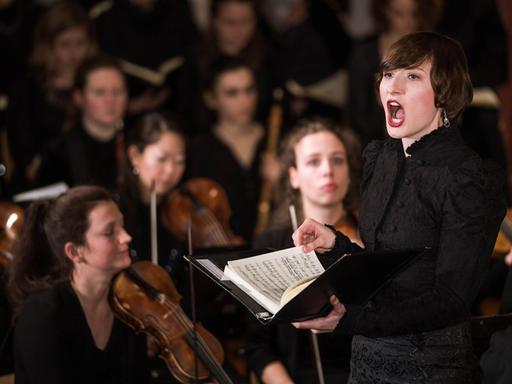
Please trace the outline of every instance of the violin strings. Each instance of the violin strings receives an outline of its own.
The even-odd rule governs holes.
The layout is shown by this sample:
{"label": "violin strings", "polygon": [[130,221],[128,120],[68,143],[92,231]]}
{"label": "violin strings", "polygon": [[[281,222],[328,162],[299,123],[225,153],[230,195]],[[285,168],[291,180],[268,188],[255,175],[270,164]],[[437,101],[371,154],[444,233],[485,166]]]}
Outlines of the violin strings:
{"label": "violin strings", "polygon": [[[192,324],[190,320],[184,313],[181,307],[177,304],[169,300],[165,294],[163,294],[164,300],[163,305],[171,311],[175,311],[176,318],[180,324],[183,328],[185,332],[190,332],[192,329]],[[198,340],[202,345],[206,351],[208,353],[213,356],[212,352],[208,347],[206,343],[202,338],[200,334],[196,334]]]}
{"label": "violin strings", "polygon": [[207,208],[206,218],[208,219],[211,226],[215,235],[217,236],[217,240],[219,241],[219,245],[228,245],[229,241],[227,236],[222,229],[220,224],[218,220],[212,212],[208,209]]}

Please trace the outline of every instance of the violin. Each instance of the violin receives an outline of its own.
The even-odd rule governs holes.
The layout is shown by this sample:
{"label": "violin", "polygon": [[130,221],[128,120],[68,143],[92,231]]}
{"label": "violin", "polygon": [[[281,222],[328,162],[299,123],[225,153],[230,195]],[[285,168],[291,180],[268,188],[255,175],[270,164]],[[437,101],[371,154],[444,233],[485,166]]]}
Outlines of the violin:
{"label": "violin", "polygon": [[179,305],[181,298],[167,272],[162,268],[148,261],[139,261],[120,273],[113,281],[110,297],[111,306],[118,317],[125,323],[137,332],[141,331],[153,336],[160,346],[159,356],[164,360],[170,372],[179,382],[184,383],[212,382],[212,377],[222,384],[232,384],[231,380],[221,366],[224,356],[222,346],[215,337],[199,324],[193,325]]}
{"label": "violin", "polygon": [[358,245],[363,246],[357,227],[357,214],[353,214],[353,218],[348,215],[344,218],[338,221],[334,226],[336,230],[342,233],[346,236],[353,242],[357,243]]}
{"label": "violin", "polygon": [[512,247],[512,209],[509,208],[504,219],[503,220],[496,240],[495,245],[493,252],[493,256],[500,258],[504,256],[509,253]]}
{"label": "violin", "polygon": [[14,242],[20,233],[23,225],[24,212],[22,208],[10,202],[0,202],[0,265],[5,268],[8,267],[13,258],[11,251]]}
{"label": "violin", "polygon": [[177,188],[169,195],[162,211],[162,220],[169,232],[182,242],[186,242],[189,225],[189,218],[191,219],[192,247],[197,248],[231,246],[242,245],[245,241],[240,237],[235,235],[229,227],[229,219],[231,215],[231,211],[225,191],[220,185],[211,179],[203,178],[195,178],[189,180]]}
{"label": "violin", "polygon": [[137,262],[118,274],[113,280],[109,298],[112,309],[118,318],[137,332],[144,332],[154,337],[160,347],[159,355],[165,362],[170,372],[179,382],[187,384],[208,382],[212,382],[212,378],[221,384],[232,384],[231,380],[221,367],[224,356],[222,347],[217,339],[199,324],[192,323],[185,314],[180,306],[181,295],[177,291],[168,273],[162,268],[157,265],[156,200],[156,192],[153,184],[151,191],[151,244],[152,262],[146,261]]}

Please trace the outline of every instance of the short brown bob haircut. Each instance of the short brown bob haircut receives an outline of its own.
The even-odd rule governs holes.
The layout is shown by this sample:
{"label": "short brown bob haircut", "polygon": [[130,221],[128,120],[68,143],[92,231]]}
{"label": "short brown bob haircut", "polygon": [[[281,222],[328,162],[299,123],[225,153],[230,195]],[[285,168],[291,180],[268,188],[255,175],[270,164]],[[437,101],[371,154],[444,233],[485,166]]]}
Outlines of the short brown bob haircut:
{"label": "short brown bob haircut", "polygon": [[473,92],[465,54],[460,44],[452,38],[433,32],[417,32],[405,36],[391,46],[383,59],[376,77],[377,90],[385,72],[397,69],[407,69],[417,67],[428,61],[432,63],[430,78],[435,97],[435,106],[445,110],[449,120],[455,122],[459,121],[462,113],[472,100]]}

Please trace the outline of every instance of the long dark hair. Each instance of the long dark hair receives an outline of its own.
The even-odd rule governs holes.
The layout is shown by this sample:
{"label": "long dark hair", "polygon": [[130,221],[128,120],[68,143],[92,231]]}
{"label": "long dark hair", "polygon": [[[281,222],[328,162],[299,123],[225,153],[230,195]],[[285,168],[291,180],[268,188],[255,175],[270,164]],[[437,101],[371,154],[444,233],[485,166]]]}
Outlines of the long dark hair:
{"label": "long dark hair", "polygon": [[79,186],[71,189],[53,200],[36,202],[30,205],[26,213],[26,217],[21,234],[14,246],[13,252],[15,256],[9,272],[8,292],[13,306],[14,318],[19,314],[26,299],[33,293],[51,286],[56,283],[69,280],[73,270],[73,265],[70,259],[65,255],[64,246],[68,241],[80,245],[85,245],[85,234],[89,227],[89,214],[99,203],[112,200],[109,192],[98,186]]}

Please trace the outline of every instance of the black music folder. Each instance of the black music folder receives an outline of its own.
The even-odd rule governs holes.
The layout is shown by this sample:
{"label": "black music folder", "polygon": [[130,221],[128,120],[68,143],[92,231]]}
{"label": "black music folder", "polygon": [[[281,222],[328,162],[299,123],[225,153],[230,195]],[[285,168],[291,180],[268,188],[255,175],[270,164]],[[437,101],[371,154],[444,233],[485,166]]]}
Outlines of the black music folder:
{"label": "black music folder", "polygon": [[326,315],[332,309],[328,298],[334,293],[344,304],[364,304],[374,296],[383,286],[417,257],[431,251],[431,248],[408,250],[348,253],[336,258],[318,255],[318,259],[326,266],[324,271],[303,288],[299,293],[273,313],[241,287],[230,280],[225,280],[224,269],[228,261],[238,260],[253,256],[264,255],[274,250],[267,249],[212,253],[186,257],[189,262],[225,290],[252,313],[262,324],[301,321]]}

